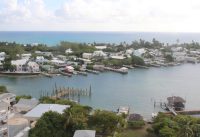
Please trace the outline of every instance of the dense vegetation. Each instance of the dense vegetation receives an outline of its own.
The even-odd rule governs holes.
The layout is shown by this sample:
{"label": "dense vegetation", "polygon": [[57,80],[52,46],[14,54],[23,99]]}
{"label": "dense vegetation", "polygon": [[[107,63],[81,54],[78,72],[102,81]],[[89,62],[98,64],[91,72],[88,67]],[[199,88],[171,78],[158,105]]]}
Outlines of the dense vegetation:
{"label": "dense vegetation", "polygon": [[31,129],[30,133],[30,137],[42,137],[46,136],[57,137],[72,137],[74,133],[76,130],[87,129],[92,129],[97,131],[97,134],[112,135],[116,131],[120,129],[124,125],[124,121],[122,117],[121,116],[117,116],[116,114],[112,112],[104,111],[97,110],[92,113],[92,108],[87,106],[83,106],[67,100],[59,99],[60,100],[51,99],[48,97],[42,97],[40,100],[41,103],[55,103],[60,104],[71,105],[71,107],[70,108],[65,110],[63,114],[61,114],[54,112],[48,112],[43,115],[38,121],[35,127],[36,128]]}
{"label": "dense vegetation", "polygon": [[200,120],[199,118],[195,118],[190,116],[183,115],[171,116],[161,113],[155,119],[151,130],[150,128],[149,131],[154,133],[160,137],[199,137],[200,135]]}
{"label": "dense vegetation", "polygon": [[0,84],[0,94],[8,92],[7,91],[7,90],[6,86],[1,86]]}

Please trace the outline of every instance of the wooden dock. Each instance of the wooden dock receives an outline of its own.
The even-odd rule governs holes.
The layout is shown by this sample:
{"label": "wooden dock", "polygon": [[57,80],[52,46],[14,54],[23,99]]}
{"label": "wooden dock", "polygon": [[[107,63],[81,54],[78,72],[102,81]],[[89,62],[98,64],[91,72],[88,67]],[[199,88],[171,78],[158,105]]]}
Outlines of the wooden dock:
{"label": "wooden dock", "polygon": [[69,100],[73,100],[77,99],[78,101],[76,102],[80,102],[80,98],[81,96],[84,97],[90,97],[92,96],[91,85],[88,91],[88,89],[80,89],[67,87],[66,89],[66,87],[60,88],[62,87],[58,88],[57,87],[55,84],[55,88],[52,93],[50,97],[53,99],[56,99],[65,98]]}
{"label": "wooden dock", "polygon": [[123,74],[127,74],[128,72],[123,71],[119,69],[116,69],[108,67],[104,67],[105,70],[110,71],[111,71]]}
{"label": "wooden dock", "polygon": [[85,70],[89,73],[95,74],[99,74],[101,72],[94,70],[87,69]]}

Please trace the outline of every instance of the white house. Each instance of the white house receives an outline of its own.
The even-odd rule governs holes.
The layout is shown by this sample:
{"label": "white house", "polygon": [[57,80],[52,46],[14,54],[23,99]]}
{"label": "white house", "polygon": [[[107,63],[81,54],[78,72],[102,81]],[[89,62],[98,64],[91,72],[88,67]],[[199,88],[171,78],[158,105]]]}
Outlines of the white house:
{"label": "white house", "polygon": [[43,114],[47,112],[52,111],[62,114],[65,109],[70,108],[70,106],[68,105],[51,104],[40,104],[38,105],[30,111],[23,116],[28,119],[30,121],[35,121],[39,119]]}
{"label": "white house", "polygon": [[65,64],[65,61],[60,60],[57,58],[53,58],[51,61],[51,63],[57,65],[61,65]]}
{"label": "white house", "polygon": [[127,55],[132,55],[134,51],[134,49],[127,49],[125,53]]}
{"label": "white house", "polygon": [[108,47],[105,45],[103,46],[95,46],[96,49],[101,50],[106,49]]}
{"label": "white house", "polygon": [[123,56],[111,56],[112,59],[122,60],[126,58]]}
{"label": "white house", "polygon": [[173,47],[171,48],[172,52],[179,52],[183,50],[183,47]]}
{"label": "white house", "polygon": [[30,72],[39,72],[40,70],[39,65],[35,62],[29,61],[31,62],[28,62],[27,66],[28,64],[27,68],[28,66],[27,70]]}
{"label": "white house", "polygon": [[35,54],[40,55],[46,56],[51,57],[49,56],[53,57],[53,56],[52,52],[47,52],[35,51]]}
{"label": "white house", "polygon": [[5,52],[0,52],[0,61],[4,61],[6,55]]}
{"label": "white house", "polygon": [[30,60],[29,59],[31,58],[32,54],[28,53],[30,54],[21,54],[21,58],[24,59]]}
{"label": "white house", "polygon": [[91,53],[83,53],[82,58],[90,60],[92,58],[93,54]]}
{"label": "white house", "polygon": [[143,48],[140,49],[136,50],[135,50],[133,54],[136,56],[141,57],[142,55],[143,54],[147,51]]}
{"label": "white house", "polygon": [[106,57],[108,55],[102,51],[94,51],[93,56],[96,57]]}
{"label": "white house", "polygon": [[64,51],[66,52],[64,53],[68,54],[73,53],[72,49],[70,48]]}
{"label": "white house", "polygon": [[25,70],[23,69],[26,69],[24,65],[27,63],[27,59],[21,59],[19,60],[12,60],[11,63],[12,65],[16,66],[16,71],[20,71],[18,72],[23,71]]}
{"label": "white house", "polygon": [[173,52],[173,55],[172,55],[175,60],[179,62],[184,62],[186,58],[186,53],[184,52]]}
{"label": "white house", "polygon": [[42,56],[37,56],[35,61],[38,63],[44,63],[46,61],[44,57]]}

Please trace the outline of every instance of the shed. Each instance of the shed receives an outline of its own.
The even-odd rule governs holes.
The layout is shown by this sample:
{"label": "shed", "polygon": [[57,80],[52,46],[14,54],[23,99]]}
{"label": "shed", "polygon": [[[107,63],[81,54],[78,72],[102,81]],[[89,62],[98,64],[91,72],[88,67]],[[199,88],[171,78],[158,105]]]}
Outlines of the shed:
{"label": "shed", "polygon": [[18,103],[13,106],[16,111],[19,112],[27,112],[34,108],[36,106],[38,106],[36,105],[40,102],[36,99],[20,99]]}
{"label": "shed", "polygon": [[68,105],[50,104],[40,104],[38,105],[30,111],[24,115],[24,117],[31,121],[35,121],[39,119],[43,114],[50,111],[54,111],[59,113],[62,114],[65,109],[70,108],[70,106]]}
{"label": "shed", "polygon": [[76,130],[73,137],[95,137],[96,131],[92,130]]}

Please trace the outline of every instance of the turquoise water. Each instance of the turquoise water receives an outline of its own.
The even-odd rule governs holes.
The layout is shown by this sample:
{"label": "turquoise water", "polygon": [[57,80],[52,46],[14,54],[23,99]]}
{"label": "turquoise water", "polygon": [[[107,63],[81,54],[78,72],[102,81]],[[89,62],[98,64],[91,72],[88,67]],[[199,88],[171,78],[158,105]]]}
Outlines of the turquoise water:
{"label": "turquoise water", "polygon": [[135,40],[143,39],[148,41],[152,41],[153,37],[160,41],[166,43],[175,43],[178,38],[181,43],[186,42],[192,42],[192,40],[199,42],[200,42],[200,33],[166,33],[146,32],[0,32],[0,41],[4,41],[11,42],[16,41],[14,42],[25,44],[30,43],[42,43],[47,44],[50,46],[56,45],[57,44],[61,41],[80,42],[90,43],[95,42],[117,43],[124,42],[130,43]]}
{"label": "turquoise water", "polygon": [[19,95],[25,94],[29,94],[35,97],[39,97],[42,90],[51,91],[56,82],[58,86],[88,88],[91,84],[92,88],[92,95],[91,99],[86,97],[81,99],[81,104],[86,104],[92,106],[96,108],[100,108],[112,110],[116,110],[120,106],[130,106],[132,111],[142,114],[147,117],[154,111],[153,104],[152,100],[163,101],[169,96],[174,95],[181,96],[187,100],[186,109],[200,109],[200,68],[200,64],[195,65],[191,64],[184,64],[184,65],[173,67],[161,68],[139,69],[129,70],[129,74],[123,75],[117,73],[109,72],[102,73],[99,75],[90,74],[86,77],[82,76],[74,76],[70,78],[63,76],[55,76],[53,79],[41,76],[39,77],[0,77],[0,84],[7,86],[10,91]]}

